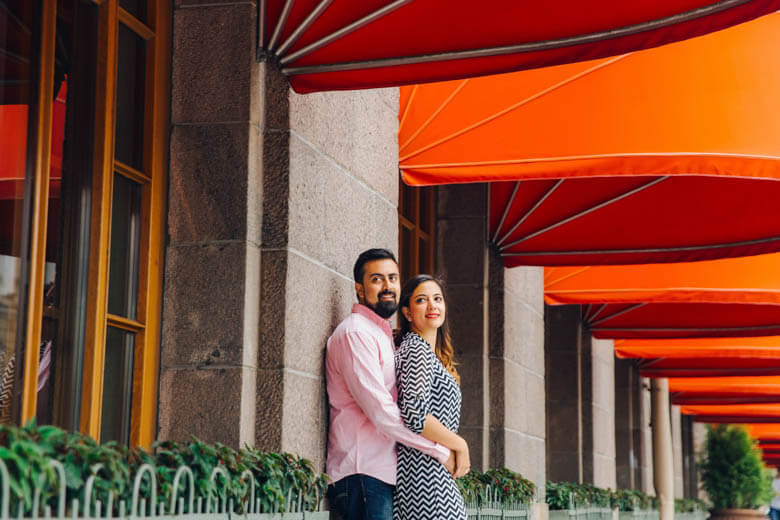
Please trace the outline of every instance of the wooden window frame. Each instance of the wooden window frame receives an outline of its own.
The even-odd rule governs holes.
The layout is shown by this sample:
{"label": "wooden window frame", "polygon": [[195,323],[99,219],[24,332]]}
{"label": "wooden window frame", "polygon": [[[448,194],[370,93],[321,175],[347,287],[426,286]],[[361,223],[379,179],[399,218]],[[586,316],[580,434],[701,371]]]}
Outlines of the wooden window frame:
{"label": "wooden window frame", "polygon": [[[398,211],[399,233],[399,244],[398,255],[402,279],[404,282],[416,274],[423,273],[434,274],[436,253],[435,240],[435,212],[436,194],[435,187],[411,187],[400,181],[399,186],[399,204]],[[412,236],[410,257],[412,265],[403,265],[408,253],[404,250],[403,233],[406,229]],[[420,258],[419,244],[421,240],[428,243],[428,253],[424,259]],[[421,210],[423,199],[429,209],[424,227],[430,231],[422,230],[421,224],[425,216],[421,214]],[[411,208],[406,207],[407,194],[411,194]]]}
{"label": "wooden window frame", "polygon": [[[95,146],[93,156],[93,178],[90,226],[90,247],[80,425],[80,430],[96,439],[100,438],[106,332],[108,325],[136,333],[132,397],[130,444],[149,447],[154,440],[156,427],[163,255],[165,224],[168,137],[171,0],[149,0],[148,23],[142,23],[119,6],[119,0],[92,1],[99,10],[95,116]],[[33,211],[25,342],[24,374],[20,420],[25,423],[37,414],[37,377],[41,336],[49,189],[49,169],[54,81],[54,62],[57,0],[44,0],[42,18],[39,102],[36,141],[36,161],[33,197]],[[137,312],[135,321],[107,312],[108,279],[113,183],[114,174],[123,175],[141,185],[141,238],[139,258]],[[114,154],[118,35],[120,22],[147,41],[143,143],[144,154],[143,171],[136,170],[115,160]]]}

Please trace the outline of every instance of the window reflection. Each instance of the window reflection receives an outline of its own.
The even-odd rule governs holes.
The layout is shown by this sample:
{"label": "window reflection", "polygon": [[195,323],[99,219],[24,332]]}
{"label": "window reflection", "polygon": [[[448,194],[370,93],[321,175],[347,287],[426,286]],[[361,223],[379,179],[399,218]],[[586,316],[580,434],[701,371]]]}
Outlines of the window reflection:
{"label": "window reflection", "polygon": [[4,1],[0,9],[0,424],[13,422],[18,403],[19,376],[22,363],[21,355],[22,311],[26,249],[24,222],[25,181],[29,171],[28,136],[35,90],[33,72],[36,61],[32,53],[36,2],[20,0]]}

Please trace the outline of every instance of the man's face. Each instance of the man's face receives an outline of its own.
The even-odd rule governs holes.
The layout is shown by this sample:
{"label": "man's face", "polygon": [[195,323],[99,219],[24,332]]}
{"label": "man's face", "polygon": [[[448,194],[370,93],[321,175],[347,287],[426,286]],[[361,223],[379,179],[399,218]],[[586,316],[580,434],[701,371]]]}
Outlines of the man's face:
{"label": "man's face", "polygon": [[380,316],[387,319],[391,317],[397,309],[400,290],[400,279],[398,265],[392,259],[380,259],[367,262],[364,266],[364,273],[362,283],[356,283],[355,286],[360,303],[370,308]]}

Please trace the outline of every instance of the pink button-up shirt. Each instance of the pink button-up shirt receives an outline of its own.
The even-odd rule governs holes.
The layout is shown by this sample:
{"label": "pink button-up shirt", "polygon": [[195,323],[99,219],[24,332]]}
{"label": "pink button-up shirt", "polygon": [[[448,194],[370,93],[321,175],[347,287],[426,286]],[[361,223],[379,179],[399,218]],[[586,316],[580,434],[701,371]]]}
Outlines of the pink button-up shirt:
{"label": "pink button-up shirt", "polygon": [[355,304],[350,315],[336,329],[327,342],[326,359],[327,389],[330,407],[330,425],[326,471],[333,482],[353,474],[365,474],[394,485],[396,481],[397,461],[395,443],[399,442],[422,451],[443,463],[449,458],[450,450],[406,429],[398,410],[392,333],[389,323],[366,306]]}

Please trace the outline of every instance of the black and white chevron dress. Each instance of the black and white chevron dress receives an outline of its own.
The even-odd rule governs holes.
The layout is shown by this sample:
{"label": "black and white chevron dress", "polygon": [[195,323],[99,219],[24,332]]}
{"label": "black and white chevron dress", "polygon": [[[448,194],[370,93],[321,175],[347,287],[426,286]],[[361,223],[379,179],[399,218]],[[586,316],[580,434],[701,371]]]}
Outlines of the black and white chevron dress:
{"label": "black and white chevron dress", "polygon": [[[452,432],[458,432],[461,406],[461,390],[453,377],[442,365],[427,342],[416,333],[410,332],[405,335],[395,355],[399,407],[406,426],[417,433],[422,432],[425,417],[430,413]],[[466,520],[466,515],[463,498],[453,478],[443,465],[432,457],[412,448],[398,444],[398,464],[393,516],[393,520]]]}

